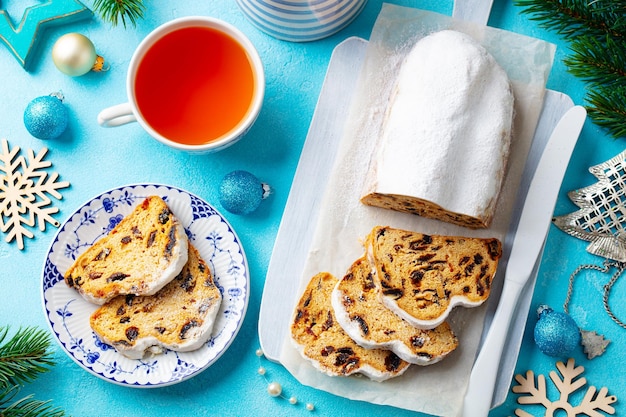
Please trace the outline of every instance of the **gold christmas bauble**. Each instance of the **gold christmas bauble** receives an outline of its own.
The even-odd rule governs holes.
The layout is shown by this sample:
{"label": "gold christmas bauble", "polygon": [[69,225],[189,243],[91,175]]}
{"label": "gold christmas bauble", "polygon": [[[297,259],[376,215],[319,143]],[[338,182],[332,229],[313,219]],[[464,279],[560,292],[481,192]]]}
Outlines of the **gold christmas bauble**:
{"label": "gold christmas bauble", "polygon": [[78,33],[69,33],[60,37],[55,43],[52,50],[52,58],[55,65],[61,72],[71,76],[80,76],[90,71],[94,66],[98,57],[94,46],[90,39],[83,35]]}

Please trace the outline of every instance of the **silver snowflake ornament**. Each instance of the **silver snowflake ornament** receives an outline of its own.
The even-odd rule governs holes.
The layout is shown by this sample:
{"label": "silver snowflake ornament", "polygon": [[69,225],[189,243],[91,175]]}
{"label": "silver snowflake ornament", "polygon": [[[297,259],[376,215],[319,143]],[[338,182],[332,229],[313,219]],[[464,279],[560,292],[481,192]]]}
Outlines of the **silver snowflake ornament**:
{"label": "silver snowflake ornament", "polygon": [[62,199],[59,189],[69,187],[70,182],[58,181],[58,173],[48,174],[44,169],[51,166],[51,162],[43,160],[48,150],[44,148],[36,155],[33,150],[27,150],[27,156],[21,155],[19,146],[10,149],[7,139],[2,139],[0,150],[0,232],[6,234],[5,241],[9,243],[15,240],[20,250],[24,249],[24,237],[33,238],[34,234],[29,228],[38,226],[39,230],[44,231],[47,223],[57,227],[61,224],[52,216],[60,210],[52,205],[51,197]]}
{"label": "silver snowflake ornament", "polygon": [[563,231],[575,237],[590,242],[586,250],[590,253],[620,262],[626,262],[626,150],[608,161],[592,167],[588,170],[600,181],[590,186],[572,191],[568,195],[572,202],[578,206],[581,210],[562,216],[558,216],[553,219],[553,223]]}

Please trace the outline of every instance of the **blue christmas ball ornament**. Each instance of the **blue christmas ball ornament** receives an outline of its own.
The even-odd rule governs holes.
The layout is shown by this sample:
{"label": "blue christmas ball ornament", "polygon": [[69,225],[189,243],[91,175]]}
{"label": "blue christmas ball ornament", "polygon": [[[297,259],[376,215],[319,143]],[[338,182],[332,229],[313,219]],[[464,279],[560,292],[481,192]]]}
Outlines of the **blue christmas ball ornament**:
{"label": "blue christmas ball ornament", "polygon": [[537,346],[544,354],[554,357],[563,357],[568,355],[580,344],[581,338],[579,329],[575,321],[567,314],[553,311],[550,307],[543,305],[538,308],[537,313],[539,318],[534,329],[534,339]]}
{"label": "blue christmas ball ornament", "polygon": [[43,140],[54,139],[60,136],[67,128],[69,116],[67,108],[62,102],[62,97],[54,95],[43,96],[33,99],[26,107],[23,118],[25,126],[29,133],[35,137]]}
{"label": "blue christmas ball ornament", "polygon": [[219,196],[220,202],[225,209],[234,214],[243,215],[254,212],[259,206],[262,200],[266,198],[270,192],[270,187],[262,182],[255,176],[247,171],[237,170],[227,174],[222,180],[219,191]]}

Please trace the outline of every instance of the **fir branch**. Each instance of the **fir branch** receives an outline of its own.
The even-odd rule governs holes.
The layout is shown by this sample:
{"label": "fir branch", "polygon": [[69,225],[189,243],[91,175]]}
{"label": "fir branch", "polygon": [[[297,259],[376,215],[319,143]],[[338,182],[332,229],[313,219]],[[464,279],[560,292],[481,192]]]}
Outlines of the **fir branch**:
{"label": "fir branch", "polygon": [[31,395],[15,401],[13,401],[19,390],[18,386],[12,386],[0,391],[0,416],[5,417],[60,417],[65,416],[65,412],[59,408],[55,408],[51,406],[51,401],[41,401],[33,399]]}
{"label": "fir branch", "polygon": [[592,37],[602,38],[608,35],[617,39],[622,39],[626,37],[626,23],[624,19],[626,11],[626,2],[621,0],[515,0],[515,4],[525,8],[524,13],[531,15],[530,20],[541,21],[540,26],[548,30],[552,30],[568,39],[572,39],[584,33]]}
{"label": "fir branch", "polygon": [[626,50],[623,46],[626,39],[626,0],[515,0],[516,5],[525,7],[523,12],[531,15],[531,20],[540,21],[539,26],[555,31],[570,41],[572,54],[563,61],[569,73],[587,82],[587,93],[585,98],[588,115],[593,122],[604,128],[615,138],[626,136]]}
{"label": "fir branch", "polygon": [[597,11],[601,13],[607,13],[611,15],[611,24],[610,29],[613,31],[618,32],[623,34],[626,33],[626,0],[621,0],[605,1],[601,3],[596,0],[590,1],[591,4],[596,4]]}
{"label": "fir branch", "polygon": [[573,55],[563,60],[569,71],[573,75],[597,86],[611,84],[612,89],[617,87],[626,86],[626,57],[623,46],[609,38],[602,42],[592,37],[586,35],[582,35],[571,42],[571,48]]}
{"label": "fir branch", "polygon": [[34,380],[40,373],[48,371],[50,366],[54,364],[51,353],[48,350],[50,346],[50,341],[49,334],[43,330],[32,327],[18,330],[14,336],[4,344],[2,344],[8,335],[9,328],[8,327],[0,327],[0,388],[27,382]]}
{"label": "fir branch", "polygon": [[143,0],[94,0],[93,6],[95,11],[100,15],[103,20],[108,22],[115,26],[121,21],[125,29],[126,27],[127,19],[134,26],[136,26],[137,21],[142,18],[145,11],[145,6]]}
{"label": "fir branch", "polygon": [[588,115],[596,124],[607,129],[615,138],[626,137],[626,87],[618,88],[612,88],[609,86],[606,88],[598,89],[590,91],[587,96],[588,105],[587,106]]}
{"label": "fir branch", "polygon": [[34,327],[20,328],[11,339],[4,343],[9,331],[9,327],[0,327],[0,417],[61,417],[65,415],[62,409],[53,407],[49,401],[41,401],[33,399],[32,395],[16,400],[15,398],[19,391],[19,384],[32,381],[41,373],[49,370],[49,366],[54,364],[49,348],[51,343],[49,333]]}

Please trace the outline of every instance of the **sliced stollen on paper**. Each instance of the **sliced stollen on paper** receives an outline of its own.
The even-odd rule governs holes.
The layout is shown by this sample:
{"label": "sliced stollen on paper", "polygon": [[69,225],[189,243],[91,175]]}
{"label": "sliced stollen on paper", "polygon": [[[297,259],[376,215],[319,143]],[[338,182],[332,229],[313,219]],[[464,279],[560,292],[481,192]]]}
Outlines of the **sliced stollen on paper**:
{"label": "sliced stollen on paper", "polygon": [[[322,202],[319,217],[307,260],[302,273],[298,296],[292,301],[294,308],[308,281],[318,272],[327,271],[341,278],[354,260],[364,253],[362,242],[374,225],[384,225],[433,234],[500,238],[503,242],[508,230],[522,173],[542,107],[546,82],[552,66],[555,46],[546,42],[498,29],[480,26],[428,11],[385,4],[374,26],[335,161]],[[494,220],[488,229],[474,230],[412,215],[363,205],[360,201],[363,183],[397,73],[403,58],[417,41],[430,33],[446,29],[458,30],[471,36],[484,46],[507,72],[512,83],[515,96],[515,110],[514,133],[508,170]],[[290,332],[286,331],[280,361],[301,383],[345,397],[443,416],[454,416],[460,412],[471,369],[480,341],[486,310],[484,305],[475,309],[456,308],[450,317],[450,322],[459,339],[459,348],[439,363],[425,367],[413,366],[402,376],[380,383],[357,377],[330,377],[318,371],[300,356],[289,339]],[[503,280],[501,267],[497,279]],[[505,252],[503,262],[509,255]]]}

